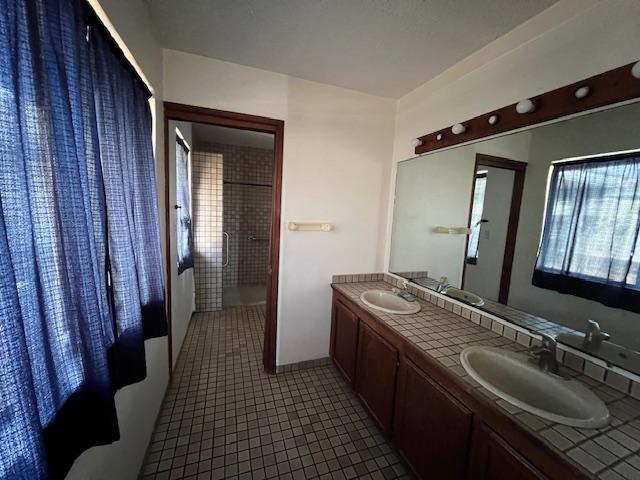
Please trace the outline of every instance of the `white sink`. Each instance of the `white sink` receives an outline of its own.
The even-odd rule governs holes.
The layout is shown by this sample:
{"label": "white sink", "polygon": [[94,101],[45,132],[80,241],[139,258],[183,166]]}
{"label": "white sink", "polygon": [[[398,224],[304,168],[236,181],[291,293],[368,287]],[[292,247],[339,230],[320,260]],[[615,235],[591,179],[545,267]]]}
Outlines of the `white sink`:
{"label": "white sink", "polygon": [[477,295],[470,292],[455,288],[456,287],[450,287],[445,290],[445,295],[455,299],[460,300],[474,306],[481,306],[485,303],[483,299]]}
{"label": "white sink", "polygon": [[544,372],[528,359],[525,355],[496,348],[475,346],[464,349],[460,356],[463,366],[470,376],[491,392],[523,410],[555,422],[571,426],[585,428],[599,428],[609,424],[609,412],[605,404],[590,390],[581,383]]}
{"label": "white sink", "polygon": [[420,311],[421,307],[418,301],[409,302],[389,291],[385,290],[367,290],[360,295],[360,300],[366,305],[374,309],[393,314],[413,314]]}

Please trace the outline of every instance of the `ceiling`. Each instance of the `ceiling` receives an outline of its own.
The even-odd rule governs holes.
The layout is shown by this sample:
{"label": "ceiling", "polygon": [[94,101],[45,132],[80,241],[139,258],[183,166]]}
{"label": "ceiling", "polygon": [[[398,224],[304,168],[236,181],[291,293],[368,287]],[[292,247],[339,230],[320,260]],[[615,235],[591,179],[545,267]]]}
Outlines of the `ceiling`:
{"label": "ceiling", "polygon": [[397,98],[407,93],[550,6],[558,0],[146,0],[150,8],[164,47],[183,51],[378,95]]}
{"label": "ceiling", "polygon": [[274,144],[274,136],[271,134],[210,125],[195,123],[192,123],[193,144],[206,143],[217,143],[231,145],[252,147],[273,150]]}

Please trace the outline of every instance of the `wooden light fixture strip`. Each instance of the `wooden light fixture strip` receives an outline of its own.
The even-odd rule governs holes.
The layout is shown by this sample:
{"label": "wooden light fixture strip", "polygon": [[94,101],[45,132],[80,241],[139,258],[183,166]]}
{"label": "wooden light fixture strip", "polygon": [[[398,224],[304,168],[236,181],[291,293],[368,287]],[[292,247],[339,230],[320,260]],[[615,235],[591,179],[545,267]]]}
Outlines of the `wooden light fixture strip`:
{"label": "wooden light fixture strip", "polygon": [[[635,62],[531,98],[535,106],[534,112],[521,114],[516,111],[516,103],[473,118],[462,123],[466,128],[465,132],[457,135],[453,134],[450,127],[418,137],[422,144],[415,148],[415,154],[420,154],[462,143],[537,124],[581,112],[634,99],[640,97],[640,80],[631,74]],[[589,87],[589,93],[583,98],[576,98],[575,92],[582,87]],[[493,126],[488,122],[491,115],[497,115],[497,121]],[[436,138],[441,135],[440,141]]]}

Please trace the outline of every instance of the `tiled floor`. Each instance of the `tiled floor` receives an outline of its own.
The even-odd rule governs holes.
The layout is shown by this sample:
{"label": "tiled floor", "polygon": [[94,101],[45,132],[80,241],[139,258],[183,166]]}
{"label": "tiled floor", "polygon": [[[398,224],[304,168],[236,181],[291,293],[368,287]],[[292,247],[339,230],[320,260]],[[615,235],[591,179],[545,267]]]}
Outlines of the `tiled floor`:
{"label": "tiled floor", "polygon": [[274,478],[291,479],[410,478],[397,456],[386,442],[333,366],[323,366],[270,376],[263,373],[261,355],[262,330],[264,322],[264,306],[248,306],[195,315],[189,328],[173,379],[164,402],[141,474],[144,479],[169,479],[186,478],[209,479],[253,479]]}

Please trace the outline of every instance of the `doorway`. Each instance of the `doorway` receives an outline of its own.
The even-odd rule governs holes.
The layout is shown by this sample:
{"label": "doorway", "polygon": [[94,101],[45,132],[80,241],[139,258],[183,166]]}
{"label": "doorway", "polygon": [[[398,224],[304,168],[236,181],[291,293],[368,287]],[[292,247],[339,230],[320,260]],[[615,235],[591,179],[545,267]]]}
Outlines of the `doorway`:
{"label": "doorway", "polygon": [[[189,124],[192,142],[191,162],[193,199],[192,204],[196,300],[196,311],[213,311],[228,307],[266,304],[263,349],[263,365],[266,372],[275,373],[278,280],[282,167],[283,121],[269,118],[164,102],[165,159],[169,158],[169,153],[174,134],[174,125],[180,122]],[[180,291],[172,292],[171,281],[179,267],[172,255],[177,242],[171,238],[172,213],[182,206],[173,204],[170,163],[168,159],[165,164],[166,185],[165,198],[167,229],[167,263],[170,275],[167,284],[167,299],[169,330],[169,365],[173,365],[173,343],[172,306]]]}
{"label": "doorway", "polygon": [[470,233],[467,238],[463,271],[462,288],[476,293],[484,298],[506,304],[508,300],[511,275],[526,168],[526,163],[489,155],[477,154],[474,171],[471,201],[469,212],[469,223]]}

